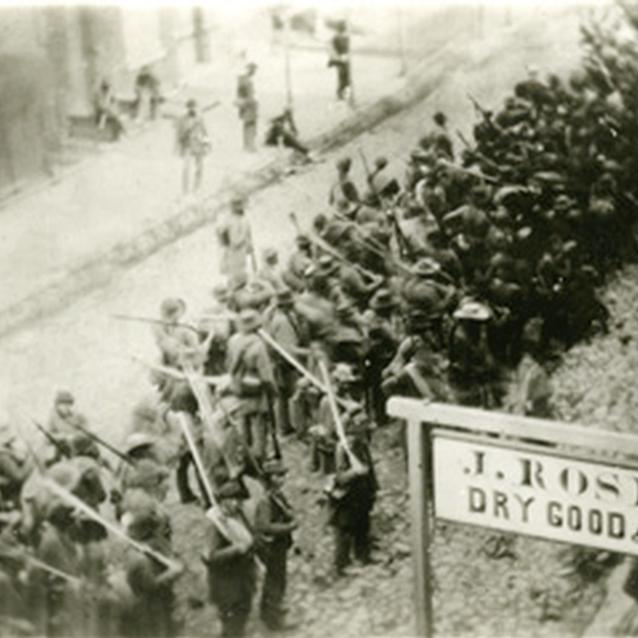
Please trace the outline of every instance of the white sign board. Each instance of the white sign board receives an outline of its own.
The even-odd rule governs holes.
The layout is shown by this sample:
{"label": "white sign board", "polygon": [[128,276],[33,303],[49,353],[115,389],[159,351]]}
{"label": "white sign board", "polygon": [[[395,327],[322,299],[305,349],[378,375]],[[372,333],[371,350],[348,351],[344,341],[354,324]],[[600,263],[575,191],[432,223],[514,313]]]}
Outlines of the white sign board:
{"label": "white sign board", "polygon": [[515,449],[483,440],[475,442],[465,439],[450,437],[437,433],[433,440],[433,476],[435,517],[564,542],[590,546],[621,553],[638,555],[638,470],[561,457],[550,452]]}

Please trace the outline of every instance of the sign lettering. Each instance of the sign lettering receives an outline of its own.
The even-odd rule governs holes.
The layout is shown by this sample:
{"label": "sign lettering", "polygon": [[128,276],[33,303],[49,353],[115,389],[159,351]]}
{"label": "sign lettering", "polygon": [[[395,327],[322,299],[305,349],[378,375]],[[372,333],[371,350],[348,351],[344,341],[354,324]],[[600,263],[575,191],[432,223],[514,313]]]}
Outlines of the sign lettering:
{"label": "sign lettering", "polygon": [[565,542],[591,546],[615,552],[638,555],[638,470],[556,456],[542,451],[527,451],[481,441],[477,442],[437,434],[433,440],[433,457],[435,517]]}

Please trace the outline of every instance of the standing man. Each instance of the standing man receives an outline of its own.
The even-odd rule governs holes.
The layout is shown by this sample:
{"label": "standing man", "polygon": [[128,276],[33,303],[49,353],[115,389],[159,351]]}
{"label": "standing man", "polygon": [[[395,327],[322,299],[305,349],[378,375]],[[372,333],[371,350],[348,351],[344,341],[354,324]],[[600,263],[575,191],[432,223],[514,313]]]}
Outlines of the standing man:
{"label": "standing man", "polygon": [[247,259],[250,255],[254,265],[255,260],[251,229],[245,217],[245,203],[242,197],[236,197],[231,200],[230,207],[230,213],[217,229],[217,236],[222,249],[222,256],[220,268],[221,273],[227,276],[229,280],[247,280]]}
{"label": "standing man", "polygon": [[255,96],[255,91],[253,77],[257,69],[257,65],[251,62],[246,65],[245,72],[239,76],[237,87],[237,97],[235,103],[238,108],[239,113],[239,117],[243,124],[243,146],[246,151],[252,152],[256,151],[255,144],[257,129],[258,103]]}
{"label": "standing man", "polygon": [[203,560],[207,568],[208,577],[209,601],[217,607],[222,627],[221,637],[244,636],[256,586],[257,578],[253,539],[248,531],[248,525],[240,506],[240,500],[248,497],[237,481],[226,481],[216,495],[226,529],[234,532],[225,536],[213,521],[208,522],[206,535],[207,543],[207,554]]}
{"label": "standing man", "polygon": [[272,362],[266,346],[257,333],[261,326],[261,317],[256,310],[246,309],[239,313],[239,332],[229,338],[227,355],[228,361],[228,370],[231,376],[231,390],[242,402],[241,414],[244,440],[257,462],[261,462],[266,457],[267,434],[274,426],[274,397],[276,386]]}
{"label": "standing man", "polygon": [[350,53],[350,37],[347,31],[347,25],[345,20],[340,20],[336,26],[336,32],[331,41],[330,55],[328,65],[330,67],[335,67],[337,71],[337,99],[341,101],[345,99],[350,89],[351,92]]}
{"label": "standing man", "polygon": [[271,631],[293,630],[293,625],[285,622],[284,618],[286,611],[284,604],[287,582],[287,555],[292,543],[292,533],[298,526],[291,506],[282,491],[286,469],[280,460],[273,459],[264,463],[263,469],[267,482],[265,495],[256,507],[255,528],[257,539],[258,554],[266,569],[262,592],[260,610],[262,620]]}
{"label": "standing man", "polygon": [[[182,185],[182,191],[185,195],[190,191],[198,190],[201,185],[204,158],[210,149],[208,134],[204,121],[197,109],[197,104],[195,100],[189,99],[186,104],[187,111],[177,122],[177,137],[176,142],[179,155],[183,158]],[[194,169],[194,178],[191,188],[191,173]]]}
{"label": "standing man", "polygon": [[[296,310],[294,306],[294,297],[292,291],[286,288],[277,292],[276,304],[268,323],[268,331],[274,339],[294,358],[304,363],[308,353],[309,331],[304,318]],[[291,400],[294,394],[299,374],[294,368],[279,355],[275,355],[274,362],[275,380],[277,388],[276,413],[278,431],[283,435],[294,433]]]}

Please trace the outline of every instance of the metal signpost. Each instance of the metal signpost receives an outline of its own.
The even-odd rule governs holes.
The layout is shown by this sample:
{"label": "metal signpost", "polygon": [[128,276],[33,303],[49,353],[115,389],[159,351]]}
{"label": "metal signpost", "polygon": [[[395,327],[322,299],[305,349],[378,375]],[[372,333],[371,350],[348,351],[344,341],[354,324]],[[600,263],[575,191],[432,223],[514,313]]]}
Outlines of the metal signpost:
{"label": "metal signpost", "polygon": [[407,420],[410,492],[416,592],[416,614],[418,635],[432,636],[432,599],[429,552],[433,519],[437,518],[638,556],[638,437],[572,424],[405,398],[393,397],[388,404],[389,414]]}

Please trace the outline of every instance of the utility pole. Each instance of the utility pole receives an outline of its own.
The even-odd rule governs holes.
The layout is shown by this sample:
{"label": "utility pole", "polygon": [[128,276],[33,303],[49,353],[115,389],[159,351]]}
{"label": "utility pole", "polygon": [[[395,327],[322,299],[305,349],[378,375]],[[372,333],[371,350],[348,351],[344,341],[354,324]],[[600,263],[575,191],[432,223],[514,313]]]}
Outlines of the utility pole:
{"label": "utility pole", "polygon": [[404,9],[400,4],[397,11],[398,25],[399,53],[400,51],[400,66],[399,77],[405,76],[407,72],[406,47],[405,46],[405,32]]}
{"label": "utility pole", "polygon": [[354,94],[353,73],[352,64],[353,54],[353,42],[351,34],[350,18],[348,14],[345,21],[346,25],[346,33],[348,37],[348,52],[347,56],[348,62],[349,84],[349,95],[348,99],[350,108],[356,109],[355,92]]}
{"label": "utility pole", "polygon": [[293,105],[291,72],[290,47],[290,16],[286,16],[284,23],[284,58],[285,72],[286,94],[286,103],[288,108],[292,111]]}

